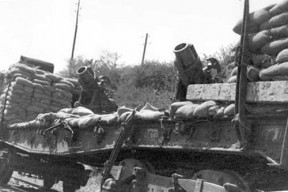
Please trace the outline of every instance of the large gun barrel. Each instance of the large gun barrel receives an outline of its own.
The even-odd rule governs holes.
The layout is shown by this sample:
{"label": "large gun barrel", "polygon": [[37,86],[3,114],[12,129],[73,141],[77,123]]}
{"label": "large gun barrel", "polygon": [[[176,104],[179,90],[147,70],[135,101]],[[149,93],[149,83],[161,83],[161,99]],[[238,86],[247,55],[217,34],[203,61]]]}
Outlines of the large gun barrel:
{"label": "large gun barrel", "polygon": [[78,68],[77,72],[79,82],[83,89],[79,99],[78,104],[88,108],[92,110],[95,113],[103,113],[103,112],[107,113],[116,111],[118,107],[116,103],[106,95],[105,90],[106,90],[104,86],[99,85],[99,78],[94,77],[94,72],[91,67],[85,66]]}
{"label": "large gun barrel", "polygon": [[193,45],[189,45],[188,43],[181,43],[175,47],[174,52],[178,60],[179,59],[181,61],[184,66],[188,67],[195,64],[197,59],[198,59],[198,56],[195,49]]}
{"label": "large gun barrel", "polygon": [[192,83],[203,83],[203,77],[202,64],[194,47],[192,44],[185,43],[181,43],[174,48],[174,52],[176,56],[176,58],[175,65],[178,71],[180,79],[185,87]]}
{"label": "large gun barrel", "polygon": [[76,73],[78,76],[79,83],[81,84],[82,88],[86,91],[94,91],[92,90],[96,87],[94,86],[98,86],[96,82],[95,84],[94,74],[93,69],[92,71],[91,67],[83,66],[78,69]]}

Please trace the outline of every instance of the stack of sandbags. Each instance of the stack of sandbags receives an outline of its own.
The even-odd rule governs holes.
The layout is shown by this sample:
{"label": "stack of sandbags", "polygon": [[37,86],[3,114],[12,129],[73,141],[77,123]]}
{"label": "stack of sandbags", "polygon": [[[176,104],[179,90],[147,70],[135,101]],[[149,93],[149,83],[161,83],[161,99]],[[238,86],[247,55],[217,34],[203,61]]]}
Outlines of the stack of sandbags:
{"label": "stack of sandbags", "polygon": [[[251,82],[260,80],[260,76],[259,75],[260,71],[269,67],[275,64],[275,62],[271,57],[271,56],[264,54],[251,53],[251,61],[247,67],[247,71],[246,75],[248,80]],[[235,62],[233,62],[227,65],[227,69],[230,73],[230,75],[228,78],[227,82],[230,83],[235,83],[237,80],[238,67],[236,66]]]}
{"label": "stack of sandbags", "polygon": [[[285,65],[282,65],[283,62],[279,63],[278,55],[282,51],[288,48],[288,0],[282,0],[281,2],[275,5],[275,4],[254,12],[250,14],[249,33],[249,49],[254,55],[252,59],[255,67],[260,71],[264,70],[259,75],[260,80],[278,80],[278,78],[273,78],[269,77],[279,73],[282,77],[279,80],[283,79],[283,69],[285,69]],[[234,28],[234,32],[240,34],[243,23],[241,19]],[[273,60],[267,63],[264,62],[268,60],[262,59],[268,56]],[[281,64],[281,66],[271,67],[275,64]],[[272,67],[272,69],[266,69]],[[284,79],[288,79],[285,76]],[[269,73],[272,72],[272,74]]]}
{"label": "stack of sandbags", "polygon": [[288,48],[287,48],[278,53],[278,54],[275,60],[276,64],[260,71],[259,75],[261,80],[271,81],[272,80],[288,80]]}
{"label": "stack of sandbags", "polygon": [[173,119],[187,119],[191,118],[212,117],[218,117],[220,118],[232,116],[234,113],[235,104],[224,105],[220,105],[218,104],[214,101],[210,100],[211,101],[206,101],[201,103],[197,103],[197,104],[190,101],[175,102],[170,105],[170,118]]}
{"label": "stack of sandbags", "polygon": [[5,75],[4,90],[1,96],[1,104],[0,108],[5,111],[0,115],[4,116],[5,123],[10,124],[17,123],[34,119],[39,113],[50,112],[55,112],[63,108],[71,107],[72,97],[72,91],[74,88],[74,84],[68,79],[34,68],[29,67],[24,64],[18,64],[18,63],[11,66]]}
{"label": "stack of sandbags", "polygon": [[[278,4],[269,6],[260,10],[254,12],[250,14],[249,21],[249,47],[252,52],[266,54],[271,56],[275,56],[282,50],[288,47],[288,0],[284,0]],[[241,34],[241,28],[243,23],[241,19],[233,29],[237,34]]]}

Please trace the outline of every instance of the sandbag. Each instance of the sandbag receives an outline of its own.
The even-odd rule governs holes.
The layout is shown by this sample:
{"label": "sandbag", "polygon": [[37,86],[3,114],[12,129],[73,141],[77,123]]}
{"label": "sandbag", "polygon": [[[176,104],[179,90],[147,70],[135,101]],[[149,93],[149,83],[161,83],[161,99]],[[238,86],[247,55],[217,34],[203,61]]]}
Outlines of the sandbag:
{"label": "sandbag", "polygon": [[79,84],[78,79],[74,78],[65,78],[63,79],[70,82],[76,87],[81,85]]}
{"label": "sandbag", "polygon": [[58,82],[61,83],[62,83],[67,85],[71,87],[71,89],[74,89],[75,87],[73,83],[69,81],[65,78],[62,79]]}
{"label": "sandbag", "polygon": [[238,72],[238,67],[235,67],[231,72],[230,76],[232,77],[233,76],[237,76]]}
{"label": "sandbag", "polygon": [[260,31],[267,29],[269,29],[282,26],[282,25],[286,25],[288,22],[288,12],[283,12],[285,13],[282,13],[278,15],[276,15],[271,18],[267,21],[261,24],[260,27]]}
{"label": "sandbag", "polygon": [[45,80],[35,79],[34,78],[33,82],[41,85],[46,86],[44,85],[50,86],[50,82]]}
{"label": "sandbag", "polygon": [[208,112],[209,108],[216,105],[216,102],[211,100],[210,101],[206,101],[202,103],[198,106],[195,109],[193,113],[193,116],[196,117],[206,117],[208,116]]}
{"label": "sandbag", "polygon": [[284,37],[286,38],[283,38],[276,40],[273,41],[268,43],[261,48],[261,52],[268,55],[272,56],[276,56],[280,51],[286,48],[288,48],[288,37]]}
{"label": "sandbag", "polygon": [[17,84],[15,83],[17,82],[11,82],[10,89],[23,89],[23,85]]}
{"label": "sandbag", "polygon": [[34,94],[37,93],[41,94],[45,94],[44,91],[45,90],[35,89],[34,90]]}
{"label": "sandbag", "polygon": [[13,88],[11,89],[5,91],[5,92],[11,95],[12,94],[18,94],[23,95],[24,91],[24,90],[22,87],[21,89],[17,88],[18,89]]}
{"label": "sandbag", "polygon": [[233,103],[231,104],[226,107],[225,106],[224,112],[224,116],[230,116],[234,115],[235,108],[235,104]]}
{"label": "sandbag", "polygon": [[47,82],[52,83],[52,80],[46,76],[45,77],[45,73],[43,74],[35,74],[34,79],[42,80],[45,81],[49,81]]}
{"label": "sandbag", "polygon": [[22,96],[23,95],[15,94],[11,94],[13,95],[9,95],[5,98],[8,100],[15,102],[24,102],[29,100],[25,100]]}
{"label": "sandbag", "polygon": [[224,115],[224,113],[225,107],[221,107],[217,110],[216,117],[223,117]]}
{"label": "sandbag", "polygon": [[33,83],[29,80],[25,79],[21,77],[17,77],[15,80],[16,84],[20,84],[20,85],[29,87],[33,88]]}
{"label": "sandbag", "polygon": [[286,49],[288,48],[284,49],[278,53],[278,54],[275,60],[277,64],[278,63],[279,64],[284,62],[288,62],[288,49]]}
{"label": "sandbag", "polygon": [[57,88],[71,92],[73,88],[69,85],[68,85],[65,83],[54,83],[53,86],[55,88]]}
{"label": "sandbag", "polygon": [[48,111],[50,106],[51,105],[41,102],[35,102],[32,104],[43,109],[43,111]]}
{"label": "sandbag", "polygon": [[90,109],[80,106],[74,109],[72,109],[74,110],[70,113],[73,114],[81,116],[89,115],[94,114],[93,111],[90,110]]}
{"label": "sandbag", "polygon": [[81,116],[74,114],[66,113],[58,111],[57,113],[51,113],[53,119],[58,119],[63,120],[69,118],[78,118]]}
{"label": "sandbag", "polygon": [[233,83],[237,82],[237,75],[230,77],[227,82],[228,83]]}
{"label": "sandbag", "polygon": [[273,16],[274,16],[286,11],[288,11],[288,0],[282,0],[281,2],[272,7],[269,11],[272,17]]}
{"label": "sandbag", "polygon": [[56,88],[52,95],[53,97],[66,98],[69,100],[73,99],[72,98],[72,93],[70,92],[65,91],[61,89]]}
{"label": "sandbag", "polygon": [[52,93],[50,92],[54,92],[56,88],[50,87],[52,86],[43,85],[45,92]]}
{"label": "sandbag", "polygon": [[175,112],[175,118],[193,118],[193,115],[195,108],[199,106],[199,104],[194,104],[190,102],[191,103],[189,103],[178,108]]}
{"label": "sandbag", "polygon": [[274,65],[268,68],[261,70],[260,69],[259,75],[260,79],[262,79],[264,75],[265,76],[270,76],[287,75],[288,73],[288,62],[284,62],[284,63]]}
{"label": "sandbag", "polygon": [[[248,33],[257,33],[258,31],[259,25],[264,22],[270,19],[270,15],[269,11],[265,10],[266,9],[263,9],[259,10],[249,14],[249,20]],[[241,34],[241,30],[243,22],[242,20],[243,19],[239,20],[235,27],[233,29],[234,32],[240,35]]]}
{"label": "sandbag", "polygon": [[77,118],[77,126],[80,128],[86,128],[91,126],[95,126],[96,124],[101,118],[99,115],[90,115],[86,116],[83,116],[79,118]]}
{"label": "sandbag", "polygon": [[[21,71],[21,70],[17,68],[13,68],[13,69],[8,70],[6,74],[7,78],[11,78],[16,74],[20,74],[24,76],[26,78],[30,80],[32,79],[33,75],[30,74],[32,73],[28,73],[24,71]],[[27,78],[28,77],[30,78]]]}
{"label": "sandbag", "polygon": [[20,77],[31,81],[32,78],[26,74],[21,73],[19,72],[15,72],[17,73],[13,73],[13,75],[11,75],[14,80],[18,77]]}
{"label": "sandbag", "polygon": [[51,99],[52,101],[51,96],[45,94],[37,93],[39,92],[34,92],[33,97],[43,99],[43,100],[47,100],[51,101]]}
{"label": "sandbag", "polygon": [[63,78],[59,76],[51,73],[45,73],[44,75],[48,78],[53,82],[56,83],[54,82],[58,82]]}
{"label": "sandbag", "polygon": [[100,115],[101,119],[100,120],[101,123],[105,123],[109,125],[109,124],[116,123],[118,121],[118,117],[117,113],[112,113],[114,114],[104,114]]}
{"label": "sandbag", "polygon": [[35,70],[32,68],[24,64],[18,63],[14,64],[10,67],[13,68],[17,68],[22,71],[26,71],[24,72],[31,74],[29,75],[34,75],[35,74]]}
{"label": "sandbag", "polygon": [[23,86],[23,90],[27,93],[29,94],[27,95],[31,95],[34,89],[33,87],[25,86]]}
{"label": "sandbag", "polygon": [[38,116],[34,119],[42,123],[48,123],[46,124],[54,123],[52,122],[56,119],[54,118],[53,117],[52,113],[42,113],[38,115],[36,115]]}
{"label": "sandbag", "polygon": [[164,118],[164,112],[157,111],[147,110],[142,110],[138,112],[137,111],[135,117],[142,120],[160,120],[163,116]]}
{"label": "sandbag", "polygon": [[252,61],[254,66],[258,68],[266,68],[272,65],[273,65],[272,59],[267,55],[263,54],[252,54]]}
{"label": "sandbag", "polygon": [[217,105],[213,105],[215,106],[211,106],[208,110],[208,115],[211,116],[216,116],[217,115],[217,111],[221,108]]}
{"label": "sandbag", "polygon": [[43,85],[37,83],[33,83],[34,89],[35,91],[37,89],[43,91],[44,93],[45,90]]}
{"label": "sandbag", "polygon": [[[235,61],[232,62],[227,65],[227,69],[230,70],[235,68],[236,67],[237,67],[235,63]],[[235,53],[234,51],[232,54]],[[234,60],[235,60],[235,59],[234,58]]]}
{"label": "sandbag", "polygon": [[176,110],[181,107],[188,104],[192,104],[192,102],[190,101],[180,101],[178,102],[173,102],[170,106],[169,108],[170,118],[173,119],[175,114]]}
{"label": "sandbag", "polygon": [[259,52],[264,45],[270,42],[270,37],[271,35],[269,30],[263,30],[255,34],[250,35],[248,39],[249,44],[249,48],[250,50],[255,52]]}
{"label": "sandbag", "polygon": [[279,39],[284,37],[288,37],[288,25],[283,25],[279,27],[275,27],[270,29],[270,33],[273,39]]}
{"label": "sandbag", "polygon": [[262,75],[261,73],[261,76],[259,72],[259,77],[261,81],[272,81],[273,80],[273,76]]}
{"label": "sandbag", "polygon": [[269,11],[270,15],[272,16],[270,12],[270,10],[277,4],[271,4],[267,6],[262,9]]}
{"label": "sandbag", "polygon": [[253,66],[249,65],[247,67],[247,74],[246,72],[247,79],[253,82],[258,80],[259,78],[259,69]]}

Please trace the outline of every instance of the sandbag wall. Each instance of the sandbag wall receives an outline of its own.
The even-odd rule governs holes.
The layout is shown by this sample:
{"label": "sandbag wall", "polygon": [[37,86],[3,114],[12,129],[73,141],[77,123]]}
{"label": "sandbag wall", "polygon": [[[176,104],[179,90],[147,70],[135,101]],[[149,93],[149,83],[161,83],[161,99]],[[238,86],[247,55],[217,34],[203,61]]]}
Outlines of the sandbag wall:
{"label": "sandbag wall", "polygon": [[[288,70],[288,26],[288,0],[283,0],[277,4],[270,5],[260,10],[250,13],[249,22],[249,48],[252,53],[252,58],[253,64],[252,75],[256,76],[251,76],[247,78],[252,81],[263,80],[288,80],[288,76],[282,76],[287,74]],[[234,32],[240,35],[241,31],[242,24],[243,24],[241,19],[233,29]],[[271,69],[267,69],[274,65],[276,65]],[[279,53],[281,58],[279,61]],[[283,59],[284,56],[287,59]]]}
{"label": "sandbag wall", "polygon": [[3,94],[0,97],[1,120],[7,125],[31,120],[36,118],[39,113],[50,112],[55,112],[63,108],[71,107],[72,101],[73,91],[81,88],[77,81],[66,78],[63,78],[54,74],[33,68],[29,67],[26,65],[17,63],[11,66],[5,75]]}

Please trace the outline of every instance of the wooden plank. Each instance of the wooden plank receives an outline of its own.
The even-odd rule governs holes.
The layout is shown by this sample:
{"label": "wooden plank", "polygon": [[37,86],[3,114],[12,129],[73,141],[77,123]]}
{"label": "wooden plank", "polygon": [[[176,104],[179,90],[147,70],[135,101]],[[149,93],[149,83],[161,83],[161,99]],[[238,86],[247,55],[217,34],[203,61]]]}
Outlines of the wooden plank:
{"label": "wooden plank", "polygon": [[[251,102],[256,103],[256,102],[267,103],[288,103],[288,81],[262,81],[257,82],[249,82],[247,88],[247,99],[246,97],[247,102]],[[188,100],[201,101],[211,100],[218,101],[235,101],[236,83],[216,83],[214,84],[201,84],[189,85],[188,88],[186,97]]]}

